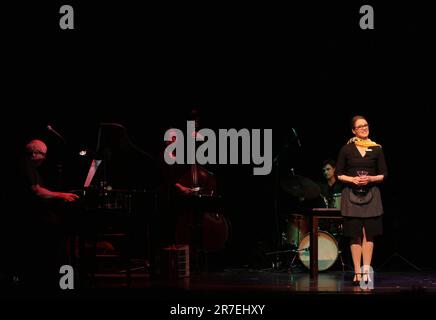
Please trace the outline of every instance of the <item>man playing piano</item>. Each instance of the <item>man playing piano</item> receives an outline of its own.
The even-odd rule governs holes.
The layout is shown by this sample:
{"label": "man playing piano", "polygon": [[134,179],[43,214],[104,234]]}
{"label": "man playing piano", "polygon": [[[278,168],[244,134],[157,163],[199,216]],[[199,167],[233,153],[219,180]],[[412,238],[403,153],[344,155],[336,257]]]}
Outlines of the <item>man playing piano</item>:
{"label": "man playing piano", "polygon": [[13,208],[9,222],[10,252],[9,260],[15,281],[27,287],[38,286],[39,289],[58,287],[59,276],[59,269],[65,262],[60,258],[67,253],[64,244],[65,232],[61,215],[55,210],[57,202],[73,202],[79,198],[74,194],[49,190],[44,184],[40,170],[41,166],[46,158],[47,150],[46,144],[40,140],[31,140],[25,147],[25,152],[18,164],[18,171],[13,186],[14,190],[12,198]]}

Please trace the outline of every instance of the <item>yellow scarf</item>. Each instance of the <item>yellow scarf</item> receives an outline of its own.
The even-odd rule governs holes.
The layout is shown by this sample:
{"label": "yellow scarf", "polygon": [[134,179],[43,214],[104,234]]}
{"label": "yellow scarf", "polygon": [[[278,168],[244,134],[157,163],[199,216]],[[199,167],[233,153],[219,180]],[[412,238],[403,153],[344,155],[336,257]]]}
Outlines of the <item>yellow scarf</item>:
{"label": "yellow scarf", "polygon": [[381,145],[376,143],[369,139],[362,139],[355,137],[354,137],[350,139],[349,140],[347,144],[349,144],[353,143],[358,146],[367,148],[370,147],[378,146],[381,147]]}

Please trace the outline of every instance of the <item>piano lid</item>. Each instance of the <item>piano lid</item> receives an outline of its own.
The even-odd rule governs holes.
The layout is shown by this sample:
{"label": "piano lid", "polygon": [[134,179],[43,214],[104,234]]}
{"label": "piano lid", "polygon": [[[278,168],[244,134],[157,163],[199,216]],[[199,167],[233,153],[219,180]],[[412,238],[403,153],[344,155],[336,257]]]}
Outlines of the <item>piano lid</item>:
{"label": "piano lid", "polygon": [[88,168],[87,175],[85,180],[84,187],[97,186],[110,186],[116,189],[127,189],[146,190],[155,188],[156,181],[156,165],[152,156],[133,143],[129,136],[125,127],[117,123],[101,123],[98,130],[98,134],[96,150],[91,159]]}

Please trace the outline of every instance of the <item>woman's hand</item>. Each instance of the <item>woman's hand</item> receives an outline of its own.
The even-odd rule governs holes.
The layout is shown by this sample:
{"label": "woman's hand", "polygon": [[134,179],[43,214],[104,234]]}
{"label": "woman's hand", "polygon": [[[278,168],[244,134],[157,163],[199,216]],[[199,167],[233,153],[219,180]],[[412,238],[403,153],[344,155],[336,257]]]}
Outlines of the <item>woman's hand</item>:
{"label": "woman's hand", "polygon": [[357,176],[355,177],[351,177],[350,181],[353,185],[358,186],[362,185],[361,184],[360,180],[361,178]]}
{"label": "woman's hand", "polygon": [[353,185],[358,186],[364,186],[371,182],[371,177],[369,176],[354,176],[356,177],[351,177],[350,181]]}
{"label": "woman's hand", "polygon": [[370,181],[371,183],[371,177],[366,175],[367,176],[362,176],[358,177],[360,181],[359,180],[360,185],[359,183],[360,186],[364,186],[368,184]]}
{"label": "woman's hand", "polygon": [[355,186],[364,186],[370,183],[380,182],[383,181],[383,176],[352,176],[354,177],[342,175],[338,177],[340,181],[344,182],[345,183],[349,183]]}

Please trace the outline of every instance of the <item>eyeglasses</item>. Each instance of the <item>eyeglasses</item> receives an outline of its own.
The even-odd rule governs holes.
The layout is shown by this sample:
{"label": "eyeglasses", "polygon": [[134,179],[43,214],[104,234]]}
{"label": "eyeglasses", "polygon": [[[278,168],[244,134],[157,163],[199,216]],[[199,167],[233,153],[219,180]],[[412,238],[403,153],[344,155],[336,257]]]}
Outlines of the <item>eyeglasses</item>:
{"label": "eyeglasses", "polygon": [[369,128],[369,124],[364,124],[366,125],[362,125],[355,127],[355,129],[360,130],[364,129],[368,129]]}
{"label": "eyeglasses", "polygon": [[46,153],[38,150],[35,150],[30,153],[34,154],[38,154],[44,156],[46,155]]}

